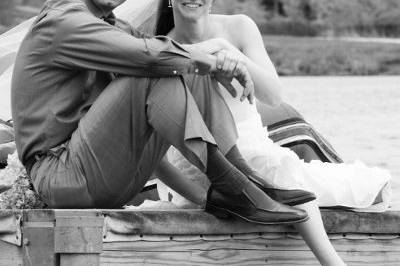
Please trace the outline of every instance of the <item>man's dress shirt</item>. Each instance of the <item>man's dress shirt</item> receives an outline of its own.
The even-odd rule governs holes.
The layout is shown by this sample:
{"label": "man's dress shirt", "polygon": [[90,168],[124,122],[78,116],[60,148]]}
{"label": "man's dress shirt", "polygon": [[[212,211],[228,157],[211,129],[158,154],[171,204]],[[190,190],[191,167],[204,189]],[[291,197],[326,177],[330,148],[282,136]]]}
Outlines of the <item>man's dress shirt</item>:
{"label": "man's dress shirt", "polygon": [[172,40],[166,37],[144,38],[140,36],[135,37],[108,23],[94,16],[83,2],[79,0],[54,0],[46,3],[21,45],[16,60],[12,83],[12,113],[14,122],[17,146],[22,163],[26,165],[27,159],[38,153],[43,153],[69,139],[78,126],[78,123],[104,88],[94,84],[107,84],[103,82],[90,82],[90,73],[96,71],[141,77],[166,77],[191,73],[208,74],[211,65],[204,54],[200,53],[189,52]]}

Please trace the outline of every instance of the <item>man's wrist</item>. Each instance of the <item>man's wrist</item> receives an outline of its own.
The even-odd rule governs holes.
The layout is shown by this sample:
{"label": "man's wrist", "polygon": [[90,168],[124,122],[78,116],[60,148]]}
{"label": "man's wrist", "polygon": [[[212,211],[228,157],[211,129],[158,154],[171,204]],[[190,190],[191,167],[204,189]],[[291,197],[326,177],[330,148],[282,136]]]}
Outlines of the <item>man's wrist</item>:
{"label": "man's wrist", "polygon": [[192,62],[192,69],[189,70],[189,73],[195,73],[201,75],[206,75],[216,70],[216,61],[217,61],[215,56],[207,54],[197,50],[193,46],[189,45],[184,45],[183,48],[190,53],[190,57]]}

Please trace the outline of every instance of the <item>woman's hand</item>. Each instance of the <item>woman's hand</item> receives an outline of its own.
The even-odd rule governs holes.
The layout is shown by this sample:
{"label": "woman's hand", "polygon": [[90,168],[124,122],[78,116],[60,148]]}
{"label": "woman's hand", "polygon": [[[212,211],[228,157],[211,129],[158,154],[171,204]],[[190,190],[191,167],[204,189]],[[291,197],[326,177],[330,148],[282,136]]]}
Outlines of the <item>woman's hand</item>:
{"label": "woman's hand", "polygon": [[245,63],[242,58],[238,56],[233,52],[222,50],[216,54],[217,58],[217,69],[214,74],[216,80],[224,86],[233,97],[236,97],[236,90],[232,84],[234,77],[242,85],[244,89],[240,100],[243,101],[247,98],[252,105],[254,102],[254,84],[248,71]]}

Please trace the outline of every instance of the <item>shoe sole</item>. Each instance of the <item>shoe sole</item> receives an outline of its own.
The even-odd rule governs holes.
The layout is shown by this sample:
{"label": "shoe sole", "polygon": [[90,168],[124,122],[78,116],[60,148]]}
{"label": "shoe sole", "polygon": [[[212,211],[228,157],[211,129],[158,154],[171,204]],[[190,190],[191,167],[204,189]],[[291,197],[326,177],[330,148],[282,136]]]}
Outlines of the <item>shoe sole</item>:
{"label": "shoe sole", "polygon": [[[290,206],[294,206],[303,204],[311,201],[316,200],[316,197],[302,196],[303,197],[299,197],[284,201],[280,201],[276,199],[273,198],[275,200],[283,204],[289,205]],[[267,195],[272,198],[269,194],[268,193],[262,184],[252,177],[248,175],[248,179],[252,182]]]}
{"label": "shoe sole", "polygon": [[[285,204],[290,206],[294,206],[299,205],[310,202],[316,200],[316,197],[312,197],[304,196],[303,197],[299,197],[294,199],[283,201],[279,201],[280,203]],[[265,190],[264,193],[266,193]]]}
{"label": "shoe sole", "polygon": [[212,204],[208,203],[206,203],[206,205],[205,210],[211,214],[219,218],[223,219],[227,219],[230,217],[237,217],[251,223],[259,224],[264,225],[269,225],[288,224],[292,224],[301,223],[306,221],[309,219],[309,215],[304,218],[299,220],[292,221],[272,222],[263,222],[249,219],[237,213],[224,208],[218,207]]}

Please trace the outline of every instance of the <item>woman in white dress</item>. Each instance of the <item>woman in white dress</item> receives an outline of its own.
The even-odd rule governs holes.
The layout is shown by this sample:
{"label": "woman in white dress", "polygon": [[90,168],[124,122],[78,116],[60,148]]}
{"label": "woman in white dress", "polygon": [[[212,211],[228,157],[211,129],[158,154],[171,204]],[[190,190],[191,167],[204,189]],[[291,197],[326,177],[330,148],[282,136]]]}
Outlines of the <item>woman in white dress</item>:
{"label": "woman in white dress", "polygon": [[[388,185],[390,177],[389,172],[376,168],[369,168],[358,162],[354,164],[325,164],[319,161],[304,163],[291,151],[273,144],[269,138],[267,130],[263,127],[262,120],[255,106],[231,97],[225,90],[220,90],[233,114],[238,127],[239,139],[238,145],[239,149],[253,168],[278,187],[293,188],[300,188],[315,192],[318,197],[318,204],[325,207],[330,206],[343,206],[351,208],[366,208],[372,206],[378,196],[383,195],[384,199],[378,207],[384,210],[388,207]],[[265,49],[261,35],[255,23],[249,18],[242,15],[226,16],[209,14],[209,10],[204,10],[211,7],[213,1],[186,1],[176,0],[169,8],[169,1],[161,1],[160,13],[155,33],[159,35],[168,35],[179,42],[184,43],[197,43],[211,39],[215,40],[215,45],[206,52],[222,50],[241,56],[251,72],[255,85],[256,96],[262,109],[264,104],[269,105],[279,104],[281,87],[276,71]],[[215,86],[210,82],[199,76],[189,76],[185,78],[189,86],[196,81],[198,87],[200,82],[205,86]],[[172,157],[172,161],[180,161],[181,157]],[[240,86],[236,86],[239,95]]]}
{"label": "woman in white dress", "polygon": [[[387,171],[376,168],[370,168],[359,162],[352,164],[344,164],[324,163],[320,161],[304,162],[292,151],[275,144],[268,136],[267,130],[262,123],[262,119],[257,111],[256,106],[232,97],[223,90],[220,90],[232,112],[237,125],[239,137],[238,146],[247,162],[267,180],[276,186],[288,189],[303,189],[314,192],[318,200],[297,206],[307,211],[310,217],[309,221],[295,225],[322,265],[342,265],[343,263],[331,245],[324,229],[318,206],[342,206],[352,208],[366,208],[380,201],[379,210],[384,210],[388,207],[389,195],[389,183],[390,175]],[[160,35],[168,35],[178,42],[194,44],[211,39],[215,40],[215,45],[209,48],[208,52],[213,51],[226,50],[228,57],[231,53],[242,56],[243,62],[248,68],[255,84],[256,97],[262,110],[262,104],[273,105],[278,104],[281,87],[276,71],[265,49],[261,35],[255,23],[245,15],[237,15],[227,16],[210,14],[213,0],[192,1],[188,0],[163,0],[160,4],[159,15],[155,34]],[[187,198],[196,203],[201,204],[205,202],[207,183],[205,177],[179,154],[175,149],[169,152],[169,160],[172,165],[164,162],[157,173],[163,181]],[[187,201],[171,190],[161,188],[161,197],[165,199],[172,197],[172,202],[179,205],[184,205]],[[188,85],[195,83],[207,83],[203,77],[193,75],[184,77]],[[240,96],[240,86],[235,86]],[[208,86],[214,86],[209,82]],[[197,187],[192,184],[196,183]]]}

